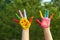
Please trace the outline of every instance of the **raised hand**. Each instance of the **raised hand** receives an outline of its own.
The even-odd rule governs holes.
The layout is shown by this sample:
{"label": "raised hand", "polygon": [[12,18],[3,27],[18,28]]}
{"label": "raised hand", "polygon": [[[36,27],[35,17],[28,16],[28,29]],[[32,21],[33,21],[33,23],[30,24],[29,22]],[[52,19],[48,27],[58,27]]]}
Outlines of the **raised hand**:
{"label": "raised hand", "polygon": [[[24,16],[22,15],[22,12],[19,10],[20,17],[17,14],[16,15],[20,20],[14,19],[15,22],[18,22],[22,26],[23,29],[27,29],[30,28],[30,25],[31,25],[33,19],[33,16],[29,20],[27,19],[26,10],[24,9]],[[20,18],[21,17],[21,18]]]}
{"label": "raised hand", "polygon": [[44,18],[41,11],[40,10],[40,15],[42,19],[42,22],[37,19],[36,20],[37,23],[43,28],[48,28],[50,26],[50,22],[54,14],[51,15],[50,18],[48,18],[49,14],[47,10],[46,14]]}

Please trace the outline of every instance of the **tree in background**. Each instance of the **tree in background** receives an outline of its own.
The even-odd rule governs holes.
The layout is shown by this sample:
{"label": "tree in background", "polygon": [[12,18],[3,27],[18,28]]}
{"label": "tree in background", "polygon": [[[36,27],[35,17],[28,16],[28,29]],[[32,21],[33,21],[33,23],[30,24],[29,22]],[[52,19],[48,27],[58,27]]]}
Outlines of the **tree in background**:
{"label": "tree in background", "polygon": [[16,18],[15,13],[18,13],[19,8],[23,13],[23,9],[26,9],[27,13],[28,17],[29,15],[28,19],[31,18],[29,17],[33,15],[34,16],[34,20],[30,29],[30,40],[44,40],[44,37],[42,29],[40,28],[38,24],[36,24],[35,20],[36,18],[40,19],[39,14],[39,10],[40,10],[44,13],[46,12],[44,12],[46,8],[48,9],[50,14],[54,13],[54,16],[51,23],[51,29],[52,35],[54,39],[55,40],[60,40],[60,27],[59,29],[60,23],[59,24],[60,20],[60,1],[59,0],[55,0],[53,4],[54,5],[49,4],[44,6],[41,6],[40,1],[41,0],[0,0],[0,40],[21,40],[21,32],[22,34],[21,29],[20,25],[19,25],[13,21],[13,18]]}

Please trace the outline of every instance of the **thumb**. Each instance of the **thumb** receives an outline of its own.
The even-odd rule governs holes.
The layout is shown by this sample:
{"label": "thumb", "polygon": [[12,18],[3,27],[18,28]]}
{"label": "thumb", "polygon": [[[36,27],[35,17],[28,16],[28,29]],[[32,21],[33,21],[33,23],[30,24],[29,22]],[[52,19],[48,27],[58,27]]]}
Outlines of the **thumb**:
{"label": "thumb", "polygon": [[41,27],[41,20],[40,22],[37,18],[36,21]]}
{"label": "thumb", "polygon": [[32,23],[34,17],[32,16],[29,20],[30,23]]}

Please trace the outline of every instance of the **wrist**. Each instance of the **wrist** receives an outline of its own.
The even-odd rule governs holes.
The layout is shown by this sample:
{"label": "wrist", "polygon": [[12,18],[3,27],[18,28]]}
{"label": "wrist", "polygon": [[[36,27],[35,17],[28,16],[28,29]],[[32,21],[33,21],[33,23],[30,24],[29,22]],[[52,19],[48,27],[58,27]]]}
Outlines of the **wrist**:
{"label": "wrist", "polygon": [[22,40],[29,40],[29,29],[24,30],[26,29],[22,29]]}
{"label": "wrist", "polygon": [[42,28],[45,30],[50,30],[50,27],[46,28]]}

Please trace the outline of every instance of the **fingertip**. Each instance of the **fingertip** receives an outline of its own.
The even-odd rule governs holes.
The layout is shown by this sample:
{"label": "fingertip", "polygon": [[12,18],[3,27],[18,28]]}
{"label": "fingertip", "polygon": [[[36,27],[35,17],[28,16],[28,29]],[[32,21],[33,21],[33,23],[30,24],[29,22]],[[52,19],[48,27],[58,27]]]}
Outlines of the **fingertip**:
{"label": "fingertip", "polygon": [[36,22],[39,22],[38,18],[37,20],[36,18]]}
{"label": "fingertip", "polygon": [[40,25],[41,25],[41,21],[40,23],[39,19],[36,19],[36,22]]}
{"label": "fingertip", "polygon": [[43,17],[42,12],[40,10],[40,15],[42,19]]}
{"label": "fingertip", "polygon": [[18,10],[19,14],[20,14],[21,18],[23,18],[23,14],[22,14],[21,10]]}
{"label": "fingertip", "polygon": [[18,23],[21,22],[15,18],[13,20]]}
{"label": "fingertip", "polygon": [[30,17],[33,19],[34,17],[35,16]]}
{"label": "fingertip", "polygon": [[53,13],[50,17],[50,19],[52,19],[54,15]]}

